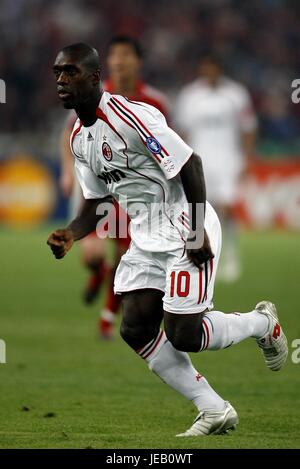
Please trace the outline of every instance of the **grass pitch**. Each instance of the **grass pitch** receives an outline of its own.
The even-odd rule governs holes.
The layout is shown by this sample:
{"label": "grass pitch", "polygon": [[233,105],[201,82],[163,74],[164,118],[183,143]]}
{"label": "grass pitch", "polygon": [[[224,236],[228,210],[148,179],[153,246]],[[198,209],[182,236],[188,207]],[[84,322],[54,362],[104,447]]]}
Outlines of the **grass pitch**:
{"label": "grass pitch", "polygon": [[[196,413],[193,405],[163,384],[119,337],[110,342],[102,342],[97,338],[95,327],[99,305],[87,309],[81,302],[81,292],[86,273],[80,267],[77,248],[62,261],[55,261],[45,243],[50,229],[42,229],[32,232],[13,232],[5,230],[0,232],[1,252],[1,301],[0,338],[7,342],[7,364],[0,364],[0,448],[281,448],[300,448],[300,364],[292,363],[291,354],[283,371],[276,373],[267,370],[258,349],[252,339],[230,349],[193,355],[194,364],[222,396],[231,402],[239,412],[240,422],[238,430],[230,435],[183,439],[177,439],[173,436],[189,427]],[[215,308],[225,311],[249,311],[260,299],[270,299],[277,304],[282,322],[290,344],[300,336],[299,286],[300,272],[300,235],[285,233],[242,234],[241,246],[244,263],[244,276],[237,284],[228,286],[216,284]]]}

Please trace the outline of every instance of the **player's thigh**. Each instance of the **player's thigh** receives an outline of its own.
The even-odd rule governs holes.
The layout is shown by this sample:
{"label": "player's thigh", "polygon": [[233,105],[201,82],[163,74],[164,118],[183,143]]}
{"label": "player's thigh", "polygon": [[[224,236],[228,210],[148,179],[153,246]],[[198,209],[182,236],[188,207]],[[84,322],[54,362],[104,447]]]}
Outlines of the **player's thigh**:
{"label": "player's thigh", "polygon": [[214,286],[219,259],[221,250],[221,228],[217,215],[210,205],[208,205],[206,215],[205,226],[211,245],[214,258],[204,264],[201,270],[196,267],[187,257],[186,254],[175,260],[168,270],[167,274],[165,295],[163,299],[165,315],[164,316],[166,334],[175,347],[181,350],[192,351],[200,350],[203,327],[202,320],[205,312],[213,308],[213,300]]}
{"label": "player's thigh", "polygon": [[203,328],[203,317],[206,311],[210,310],[212,306],[213,288],[214,279],[211,273],[211,268],[206,263],[201,271],[189,261],[185,255],[185,259],[181,259],[178,263],[174,264],[170,273],[163,302],[164,308],[164,322],[166,335],[174,347],[179,350],[189,352],[195,352],[200,350],[202,342]]}
{"label": "player's thigh", "polygon": [[166,278],[166,267],[168,256],[166,253],[155,253],[142,250],[132,242],[128,250],[122,257],[116,272],[114,284],[114,290],[115,294],[122,294],[123,316],[121,328],[121,335],[125,341],[135,349],[142,347],[152,340],[158,332],[163,315],[162,298],[164,294]]}
{"label": "player's thigh", "polygon": [[203,332],[203,319],[205,312],[190,314],[175,314],[164,311],[164,323],[166,336],[172,344],[177,350],[188,352],[198,352],[201,348]]}
{"label": "player's thigh", "polygon": [[142,290],[129,291],[122,294],[122,319],[120,331],[123,338],[132,348],[137,349],[142,347],[150,341],[158,334],[160,325],[163,318],[163,304],[162,302],[163,292],[155,289],[140,289]]}
{"label": "player's thigh", "polygon": [[175,315],[177,314],[190,315],[200,313],[212,307],[213,296],[215,279],[221,250],[222,236],[220,223],[216,213],[209,203],[207,204],[205,220],[205,227],[214,257],[202,265],[202,270],[199,269],[190,261],[185,253],[181,256],[176,257],[173,262],[169,264],[166,275],[166,280],[165,295],[163,299],[164,305],[164,310]]}

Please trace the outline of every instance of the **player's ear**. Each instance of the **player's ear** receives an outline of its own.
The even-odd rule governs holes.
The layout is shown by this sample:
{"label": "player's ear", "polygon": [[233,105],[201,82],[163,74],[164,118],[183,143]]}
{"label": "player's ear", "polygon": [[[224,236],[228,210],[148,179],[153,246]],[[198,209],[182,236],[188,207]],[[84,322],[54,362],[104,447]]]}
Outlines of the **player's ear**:
{"label": "player's ear", "polygon": [[94,71],[92,75],[93,79],[93,83],[96,85],[100,83],[101,77],[101,72],[99,68],[98,70]]}

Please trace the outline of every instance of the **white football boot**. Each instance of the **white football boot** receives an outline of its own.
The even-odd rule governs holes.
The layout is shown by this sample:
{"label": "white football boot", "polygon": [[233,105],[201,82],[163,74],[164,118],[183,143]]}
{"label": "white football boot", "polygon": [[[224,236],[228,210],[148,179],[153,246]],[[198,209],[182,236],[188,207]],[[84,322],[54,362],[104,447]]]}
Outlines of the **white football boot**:
{"label": "white football boot", "polygon": [[283,365],[286,362],[288,354],[288,349],[287,340],[278,321],[278,316],[276,308],[274,304],[268,301],[262,301],[256,305],[255,310],[260,313],[268,317],[269,323],[268,331],[263,337],[257,340],[257,345],[261,348],[267,367],[273,371],[278,371]]}
{"label": "white football boot", "polygon": [[238,423],[238,417],[237,413],[234,409],[229,402],[225,402],[225,407],[223,411],[215,412],[217,411],[201,411],[196,418],[193,424],[186,432],[175,435],[178,437],[203,436],[212,434],[216,435],[228,433],[229,430],[235,430]]}

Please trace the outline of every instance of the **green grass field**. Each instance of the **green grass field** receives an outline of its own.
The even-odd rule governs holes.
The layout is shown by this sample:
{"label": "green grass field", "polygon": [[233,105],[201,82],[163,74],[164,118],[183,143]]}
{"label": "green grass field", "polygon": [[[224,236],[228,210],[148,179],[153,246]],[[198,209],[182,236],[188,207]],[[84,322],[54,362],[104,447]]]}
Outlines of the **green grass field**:
{"label": "green grass field", "polygon": [[[106,344],[97,339],[95,325],[98,313],[98,304],[87,310],[81,302],[81,292],[86,273],[80,267],[77,248],[63,261],[55,261],[45,243],[49,229],[30,232],[18,233],[5,230],[0,232],[1,254],[1,304],[0,337],[7,342],[7,364],[0,364],[0,448],[7,448],[287,448],[300,448],[300,364],[293,364],[290,356],[284,369],[278,373],[268,371],[254,342],[250,340],[227,350],[193,355],[194,364],[222,396],[231,401],[239,413],[240,423],[237,431],[229,435],[187,439],[176,439],[173,435],[189,427],[196,413],[192,405],[161,382],[131,350],[118,338]],[[233,286],[216,285],[215,307],[225,311],[250,310],[260,299],[271,298],[278,306],[289,342],[300,337],[299,293],[300,289],[300,236],[294,233],[242,234],[241,245],[245,266],[244,277]]]}

